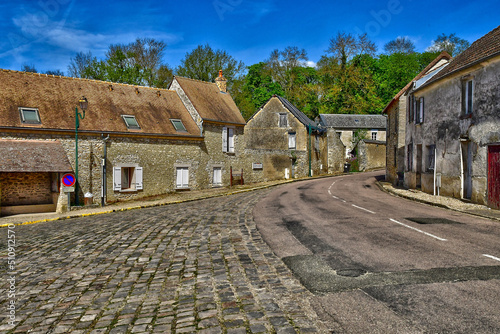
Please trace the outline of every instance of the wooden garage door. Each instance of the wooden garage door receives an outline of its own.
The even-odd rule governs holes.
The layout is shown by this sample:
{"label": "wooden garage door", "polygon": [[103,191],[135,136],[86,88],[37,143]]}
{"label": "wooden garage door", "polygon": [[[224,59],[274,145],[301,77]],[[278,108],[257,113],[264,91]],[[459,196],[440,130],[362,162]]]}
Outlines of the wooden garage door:
{"label": "wooden garage door", "polygon": [[488,198],[489,206],[493,208],[500,209],[500,145],[493,146],[489,146],[488,149]]}

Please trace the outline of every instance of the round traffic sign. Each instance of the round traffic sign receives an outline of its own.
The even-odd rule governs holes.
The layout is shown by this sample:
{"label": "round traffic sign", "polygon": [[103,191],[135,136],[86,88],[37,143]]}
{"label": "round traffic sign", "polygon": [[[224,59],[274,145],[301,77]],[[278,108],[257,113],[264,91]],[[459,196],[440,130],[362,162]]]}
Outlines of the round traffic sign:
{"label": "round traffic sign", "polygon": [[63,175],[62,180],[63,185],[67,187],[72,187],[75,185],[76,179],[74,175],[69,173],[67,173]]}

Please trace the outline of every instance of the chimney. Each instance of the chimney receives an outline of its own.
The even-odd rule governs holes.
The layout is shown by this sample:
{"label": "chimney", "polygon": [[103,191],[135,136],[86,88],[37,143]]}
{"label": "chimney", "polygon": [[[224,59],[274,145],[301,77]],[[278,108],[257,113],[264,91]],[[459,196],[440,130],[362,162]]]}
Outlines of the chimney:
{"label": "chimney", "polygon": [[221,92],[226,93],[227,91],[227,79],[223,77],[223,75],[222,70],[219,70],[219,75],[215,80],[216,83],[218,87]]}

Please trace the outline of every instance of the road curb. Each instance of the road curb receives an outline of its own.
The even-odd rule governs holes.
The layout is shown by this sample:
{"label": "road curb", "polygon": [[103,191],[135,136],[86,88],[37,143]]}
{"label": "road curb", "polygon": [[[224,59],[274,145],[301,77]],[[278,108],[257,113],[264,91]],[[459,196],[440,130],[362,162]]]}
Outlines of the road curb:
{"label": "road curb", "polygon": [[479,217],[493,220],[500,221],[500,218],[490,216],[482,214],[475,212],[471,212],[454,208],[446,205],[425,200],[406,195],[398,193],[389,189],[384,187],[380,181],[376,181],[376,185],[380,188],[379,189],[391,195],[398,197],[403,198],[424,204],[442,208],[470,215]]}
{"label": "road curb", "polygon": [[338,177],[346,174],[334,174],[330,175],[323,175],[304,178],[291,179],[272,184],[245,189],[241,189],[227,192],[228,193],[223,193],[208,195],[199,197],[167,202],[132,206],[113,209],[109,210],[77,214],[65,216],[29,221],[18,223],[11,223],[1,224],[0,228],[2,228],[14,225],[15,226],[30,225],[61,220],[66,220],[74,218],[78,218],[87,217],[118,212],[122,212],[132,210],[156,207],[190,202],[214,198],[234,195],[247,192],[265,189],[286,184],[297,182],[330,177]]}

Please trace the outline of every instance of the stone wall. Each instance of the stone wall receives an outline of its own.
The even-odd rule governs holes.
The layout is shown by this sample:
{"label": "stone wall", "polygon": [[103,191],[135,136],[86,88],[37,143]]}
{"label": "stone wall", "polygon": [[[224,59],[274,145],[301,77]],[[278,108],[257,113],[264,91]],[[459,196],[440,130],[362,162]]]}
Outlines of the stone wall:
{"label": "stone wall", "polygon": [[12,206],[36,204],[53,204],[53,198],[51,190],[51,177],[50,173],[0,173],[1,198],[0,202],[2,206]]}
{"label": "stone wall", "polygon": [[[475,66],[440,81],[415,93],[415,97],[424,97],[425,109],[424,121],[421,125],[407,122],[406,145],[413,145],[413,168],[405,173],[405,187],[414,188],[420,184],[423,190],[430,193],[434,192],[434,171],[428,168],[429,152],[430,145],[435,145],[437,151],[436,166],[436,173],[442,176],[442,185],[439,194],[461,198],[466,197],[465,192],[466,147],[469,143],[471,147],[472,191],[471,200],[476,203],[487,204],[487,157],[488,145],[500,142],[500,136],[498,130],[500,126],[499,109],[500,111],[500,56],[484,64]],[[474,80],[473,107],[472,115],[462,116],[462,86],[463,78],[470,78]]]}
{"label": "stone wall", "polygon": [[367,141],[361,141],[358,145],[358,151],[359,167],[360,171],[366,171],[384,168],[386,163],[386,144],[383,142],[376,142],[365,140]]}

